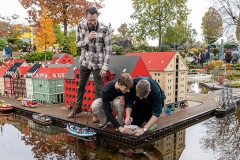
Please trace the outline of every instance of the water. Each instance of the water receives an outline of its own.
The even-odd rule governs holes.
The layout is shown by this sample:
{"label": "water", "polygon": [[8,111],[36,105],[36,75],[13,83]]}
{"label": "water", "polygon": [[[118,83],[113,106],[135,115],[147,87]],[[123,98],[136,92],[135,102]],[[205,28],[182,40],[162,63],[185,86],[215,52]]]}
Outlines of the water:
{"label": "water", "polygon": [[143,160],[147,159],[174,160],[223,160],[239,160],[240,150],[240,135],[239,128],[240,112],[238,108],[236,115],[232,114],[222,119],[218,119],[214,117],[175,133],[146,146],[139,148],[133,148],[109,140],[97,138],[97,139],[91,142],[80,140],[67,134],[63,128],[54,125],[48,126],[43,126],[35,123],[28,118],[16,115],[14,121],[12,117],[0,117],[1,122],[0,147],[0,160],[70,160],[91,159],[108,160],[139,159]]}
{"label": "water", "polygon": [[187,90],[188,93],[197,93],[206,94],[211,90],[201,85],[200,82],[204,82],[203,80],[199,80],[197,81],[188,81],[188,85]]}

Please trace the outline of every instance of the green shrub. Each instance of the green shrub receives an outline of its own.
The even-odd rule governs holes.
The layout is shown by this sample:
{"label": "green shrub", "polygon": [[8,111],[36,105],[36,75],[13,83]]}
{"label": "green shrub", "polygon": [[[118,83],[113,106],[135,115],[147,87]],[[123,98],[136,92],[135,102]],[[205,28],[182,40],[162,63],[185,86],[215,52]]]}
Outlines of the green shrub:
{"label": "green shrub", "polygon": [[3,47],[0,47],[0,51],[3,51]]}
{"label": "green shrub", "polygon": [[19,50],[20,49],[21,49],[24,43],[22,40],[18,40],[14,42],[14,45],[17,45]]}
{"label": "green shrub", "polygon": [[240,67],[236,67],[236,70],[240,70]]}
{"label": "green shrub", "polygon": [[236,64],[234,65],[232,66],[234,67],[240,67],[240,64]]}
{"label": "green shrub", "polygon": [[112,44],[112,52],[115,52],[116,55],[122,55],[123,51],[123,47],[121,46],[119,46],[114,44],[113,46]]}
{"label": "green shrub", "polygon": [[18,51],[19,49],[17,45],[12,45],[13,51]]}
{"label": "green shrub", "polygon": [[6,39],[2,38],[0,38],[0,47],[5,48],[8,43]]}
{"label": "green shrub", "polygon": [[10,43],[15,44],[15,42],[19,40],[18,38],[7,38],[7,42]]}
{"label": "green shrub", "polygon": [[[26,61],[30,63],[36,61],[41,61],[45,60],[45,52],[31,52],[27,54],[23,57],[27,60]],[[46,54],[46,60],[51,60],[53,55],[53,52],[49,51],[47,51]]]}
{"label": "green shrub", "polygon": [[162,52],[171,51],[171,50],[170,46],[166,45],[164,46],[162,46],[161,49]]}
{"label": "green shrub", "polygon": [[232,82],[232,87],[239,87],[240,83],[239,85],[239,82],[234,82],[233,84]]}

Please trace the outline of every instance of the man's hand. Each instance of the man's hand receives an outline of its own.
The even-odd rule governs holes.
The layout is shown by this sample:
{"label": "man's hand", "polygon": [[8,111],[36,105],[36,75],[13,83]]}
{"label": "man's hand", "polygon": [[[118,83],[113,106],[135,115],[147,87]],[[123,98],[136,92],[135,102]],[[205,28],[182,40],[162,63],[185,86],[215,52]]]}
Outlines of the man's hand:
{"label": "man's hand", "polygon": [[91,40],[96,37],[97,33],[94,31],[90,32],[90,34],[88,35],[88,39]]}
{"label": "man's hand", "polygon": [[121,126],[117,129],[123,134],[131,134],[129,130]]}
{"label": "man's hand", "polygon": [[120,104],[123,106],[125,106],[125,103],[124,96],[119,96],[116,98],[120,99]]}
{"label": "man's hand", "polygon": [[128,126],[129,124],[130,126],[133,120],[133,118],[131,117],[126,117],[125,121],[125,125],[127,125]]}
{"label": "man's hand", "polygon": [[99,75],[102,77],[104,77],[106,75],[106,71],[102,69],[101,70]]}
{"label": "man's hand", "polygon": [[132,134],[136,136],[139,136],[145,133],[146,132],[142,129],[144,128],[140,128],[140,129],[134,131]]}

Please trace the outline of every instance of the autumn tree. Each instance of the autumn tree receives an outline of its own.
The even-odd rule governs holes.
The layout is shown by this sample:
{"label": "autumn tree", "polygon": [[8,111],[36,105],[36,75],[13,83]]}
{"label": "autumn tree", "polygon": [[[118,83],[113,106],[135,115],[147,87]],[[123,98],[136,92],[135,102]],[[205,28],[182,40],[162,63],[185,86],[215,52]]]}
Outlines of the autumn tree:
{"label": "autumn tree", "polygon": [[101,9],[103,0],[95,0],[94,2],[90,2],[85,0],[19,0],[19,1],[24,8],[28,10],[29,18],[28,20],[31,24],[34,23],[36,24],[38,22],[38,18],[44,7],[47,11],[47,14],[54,24],[59,24],[63,25],[64,31],[64,35],[67,36],[67,27],[70,25],[76,25],[84,16],[85,9],[93,5],[94,5],[98,6],[96,7]]}
{"label": "autumn tree", "polygon": [[220,14],[219,14],[217,10],[212,7],[211,6],[202,18],[202,20],[201,27],[203,31],[203,36],[206,42],[210,43],[209,44],[213,43],[219,39],[221,37],[223,33],[223,29],[222,18]]}
{"label": "autumn tree", "polygon": [[153,39],[158,39],[159,43],[159,48],[160,48],[163,36],[166,31],[167,26],[173,22],[180,17],[186,17],[190,13],[189,12],[186,5],[187,0],[167,0],[169,1],[163,0],[133,0],[133,7],[136,11],[130,17],[137,21],[136,23],[132,24],[130,28],[131,28],[132,32],[139,38],[137,39],[146,39],[146,37]]}
{"label": "autumn tree", "polygon": [[44,8],[43,11],[41,15],[40,16],[39,23],[40,25],[36,27],[36,36],[35,40],[38,47],[43,48],[44,48],[45,54],[45,64],[46,62],[46,49],[51,46],[53,45],[56,40],[56,37],[54,33],[53,27],[53,23],[51,19],[47,16],[47,12]]}
{"label": "autumn tree", "polygon": [[24,28],[22,24],[18,24],[17,21],[19,19],[19,15],[15,14],[14,14],[11,16],[4,17],[0,15],[0,37],[15,38],[19,36],[23,31],[24,33]]}

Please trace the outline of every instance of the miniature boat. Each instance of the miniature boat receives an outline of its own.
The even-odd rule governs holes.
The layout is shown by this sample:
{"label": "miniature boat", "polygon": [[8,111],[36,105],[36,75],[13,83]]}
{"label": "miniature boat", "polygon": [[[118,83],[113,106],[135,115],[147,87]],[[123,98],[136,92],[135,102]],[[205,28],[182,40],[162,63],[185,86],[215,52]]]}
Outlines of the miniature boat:
{"label": "miniature boat", "polygon": [[67,130],[70,134],[80,137],[90,137],[95,135],[97,133],[94,131],[90,128],[83,128],[69,124],[67,124]]}
{"label": "miniature boat", "polygon": [[42,114],[44,113],[39,114],[37,113],[33,113],[32,118],[33,116],[33,121],[37,123],[43,124],[44,125],[48,125],[52,124],[51,116],[50,118],[49,116]]}
{"label": "miniature boat", "polygon": [[13,108],[11,104],[6,104],[5,101],[1,100],[0,101],[0,112],[3,112],[12,110]]}

